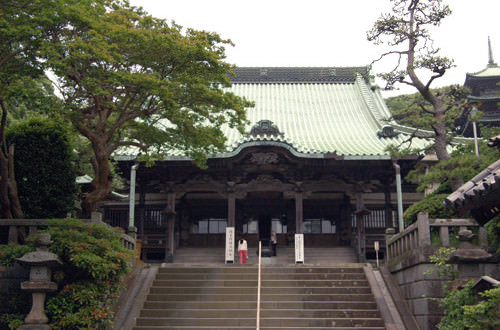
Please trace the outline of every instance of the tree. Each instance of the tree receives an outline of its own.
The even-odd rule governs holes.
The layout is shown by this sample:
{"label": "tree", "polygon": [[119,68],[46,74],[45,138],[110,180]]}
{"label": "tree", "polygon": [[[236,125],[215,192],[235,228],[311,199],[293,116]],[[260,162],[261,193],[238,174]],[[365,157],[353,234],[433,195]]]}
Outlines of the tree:
{"label": "tree", "polygon": [[69,131],[63,124],[45,119],[35,118],[12,126],[7,130],[6,139],[8,143],[17,145],[15,164],[19,190],[19,197],[25,216],[29,218],[63,218],[74,209],[76,189],[76,173],[72,163],[73,154],[69,139]]}
{"label": "tree", "polygon": [[447,70],[453,67],[453,60],[438,55],[439,49],[433,49],[433,42],[428,27],[437,27],[445,17],[451,14],[449,6],[443,4],[441,0],[391,0],[393,3],[392,12],[382,15],[375,23],[373,27],[367,34],[368,40],[378,44],[386,44],[392,49],[381,55],[380,59],[392,56],[396,56],[396,65],[392,71],[380,75],[387,83],[386,88],[393,88],[395,84],[401,83],[415,87],[427,104],[419,101],[419,106],[423,111],[432,115],[434,120],[431,125],[435,134],[433,148],[439,160],[446,160],[451,157],[447,149],[448,139],[448,132],[446,126],[447,113],[457,104],[456,100],[463,97],[463,89],[456,87],[450,88],[444,91],[433,91],[431,87],[432,83],[445,74]]}
{"label": "tree", "polygon": [[92,162],[95,176],[93,188],[82,204],[87,214],[95,208],[97,202],[107,197],[111,191],[111,179],[110,156],[120,148],[129,148],[127,152],[139,152],[159,160],[165,152],[183,153],[202,163],[206,154],[212,153],[224,147],[225,139],[221,130],[222,124],[241,129],[245,122],[245,108],[252,104],[227,91],[231,66],[223,61],[225,48],[231,41],[221,39],[218,34],[188,29],[184,31],[180,26],[152,17],[139,8],[132,7],[125,3],[114,2],[110,10],[87,13],[83,19],[61,30],[59,41],[46,48],[47,64],[59,78],[60,89],[67,110],[66,115],[77,130],[91,142],[94,156]]}
{"label": "tree", "polygon": [[[387,98],[385,101],[392,115],[394,120],[403,125],[420,129],[429,130],[433,130],[434,116],[428,112],[424,111],[420,105],[425,103],[425,101],[419,92],[412,94],[405,94]],[[455,120],[462,114],[462,108],[455,106],[447,112],[446,119],[446,129],[451,132],[455,129]],[[433,93],[446,94],[448,90],[458,87],[456,86],[447,86],[436,89],[432,89]],[[445,100],[446,103],[452,103],[456,104],[456,101],[461,101],[466,102],[465,97],[461,100],[456,99],[450,100]]]}
{"label": "tree", "polygon": [[[21,218],[23,214],[17,194],[17,187],[14,170],[14,145],[7,146],[5,139],[5,131],[7,127],[9,113],[15,110],[17,102],[25,97],[28,90],[33,90],[33,79],[43,77],[44,73],[43,61],[40,60],[40,50],[44,48],[44,44],[57,40],[57,35],[61,27],[67,25],[69,19],[76,17],[78,12],[82,12],[86,10],[74,10],[75,5],[80,7],[87,6],[88,11],[96,4],[85,4],[84,2],[67,0],[9,0],[0,2],[0,107],[1,111],[0,122],[0,218]],[[49,104],[44,101],[38,104]],[[32,101],[31,106],[35,105]]]}

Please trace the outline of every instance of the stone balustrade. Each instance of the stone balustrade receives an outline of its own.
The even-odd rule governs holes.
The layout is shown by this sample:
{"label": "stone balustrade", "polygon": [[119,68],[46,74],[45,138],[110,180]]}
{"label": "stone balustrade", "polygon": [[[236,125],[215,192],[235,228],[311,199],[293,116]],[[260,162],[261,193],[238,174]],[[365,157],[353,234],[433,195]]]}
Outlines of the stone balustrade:
{"label": "stone balustrade", "polygon": [[478,227],[479,246],[484,247],[488,245],[486,229],[478,224],[474,219],[429,219],[428,213],[420,213],[416,222],[404,229],[402,232],[392,235],[388,232],[386,239],[387,253],[387,259],[390,263],[391,259],[399,257],[417,248],[431,246],[431,232],[433,227],[439,230],[440,246],[446,247],[450,246],[450,228],[457,227],[460,231],[466,229],[473,227]]}

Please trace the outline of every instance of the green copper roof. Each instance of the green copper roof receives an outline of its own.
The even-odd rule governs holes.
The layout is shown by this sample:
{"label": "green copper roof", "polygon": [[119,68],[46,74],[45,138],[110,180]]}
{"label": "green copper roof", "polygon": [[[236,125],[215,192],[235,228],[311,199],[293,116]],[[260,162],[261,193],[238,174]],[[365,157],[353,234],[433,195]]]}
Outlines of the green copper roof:
{"label": "green copper roof", "polygon": [[[259,142],[270,142],[286,144],[298,153],[312,156],[316,155],[335,154],[346,159],[373,159],[390,158],[385,149],[390,145],[404,145],[410,134],[414,133],[415,129],[402,126],[390,120],[391,116],[378,89],[371,86],[358,70],[352,74],[353,79],[346,78],[341,81],[338,77],[328,81],[317,83],[302,82],[296,78],[287,78],[288,82],[273,82],[285,80],[269,78],[270,71],[265,68],[252,68],[257,72],[265,72],[264,78],[272,81],[266,82],[257,74],[253,75],[249,74],[249,68],[241,68],[251,78],[247,80],[233,80],[232,92],[255,102],[255,107],[247,110],[247,117],[250,123],[246,130],[249,134],[253,127],[263,120],[272,122],[280,134],[270,134],[262,133],[242,135],[235,130],[226,129],[225,133],[228,139],[228,152],[235,151],[246,144],[259,145]],[[412,147],[423,147],[428,141],[417,137],[412,143]],[[421,137],[429,136],[431,132],[418,132]],[[334,68],[323,72],[336,72]],[[281,68],[284,73],[288,68]],[[239,72],[237,68],[236,72],[237,78]],[[311,81],[310,76],[306,81]]]}

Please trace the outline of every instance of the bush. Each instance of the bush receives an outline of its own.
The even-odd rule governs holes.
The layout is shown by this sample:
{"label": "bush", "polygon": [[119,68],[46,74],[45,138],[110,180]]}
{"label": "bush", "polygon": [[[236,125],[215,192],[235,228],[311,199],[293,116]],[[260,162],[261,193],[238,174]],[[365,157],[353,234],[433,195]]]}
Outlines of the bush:
{"label": "bush", "polygon": [[15,167],[19,198],[26,218],[61,218],[66,217],[67,213],[72,211],[75,203],[76,189],[76,171],[72,163],[72,153],[67,129],[62,124],[46,119],[39,119],[35,118],[10,127],[5,134],[8,144],[15,144]]}
{"label": "bush", "polygon": [[497,247],[497,253],[500,253],[500,215],[495,217],[488,222],[487,222],[485,226],[488,232],[488,238],[490,246],[494,246]]}
{"label": "bush", "polygon": [[418,213],[423,212],[429,213],[429,218],[449,218],[453,216],[454,212],[449,210],[445,208],[443,203],[445,198],[450,194],[446,193],[444,194],[431,194],[426,196],[420,201],[414,204],[407,209],[404,213],[404,220],[407,225],[411,224],[417,221],[417,217]]}
{"label": "bush", "polygon": [[[54,271],[53,279],[58,285],[59,291],[54,294],[49,295],[46,304],[46,313],[49,318],[52,329],[107,329],[111,328],[113,316],[112,308],[121,289],[122,277],[130,271],[130,267],[128,263],[132,257],[132,253],[124,248],[120,242],[118,233],[103,225],[95,224],[86,224],[78,220],[52,220],[47,230],[51,235],[52,244],[48,250],[58,255],[63,264],[60,268]],[[0,318],[7,319],[15,319],[15,315],[11,314]],[[8,260],[15,253],[2,254]]]}
{"label": "bush", "polygon": [[500,288],[488,290],[478,294],[483,298],[478,303],[472,288],[474,281],[469,281],[462,289],[454,289],[448,292],[445,297],[440,300],[445,309],[445,314],[438,325],[438,329],[454,330],[469,329],[473,330],[490,329],[497,329],[500,325],[500,310],[497,308],[500,303]]}

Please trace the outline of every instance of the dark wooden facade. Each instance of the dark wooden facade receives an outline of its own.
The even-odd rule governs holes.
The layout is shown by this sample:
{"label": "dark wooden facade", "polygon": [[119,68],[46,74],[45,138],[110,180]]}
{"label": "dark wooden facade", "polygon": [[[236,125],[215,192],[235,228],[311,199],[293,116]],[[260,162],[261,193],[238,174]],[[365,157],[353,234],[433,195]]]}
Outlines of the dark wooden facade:
{"label": "dark wooden facade", "polygon": [[[268,239],[272,230],[276,232],[279,246],[292,245],[293,233],[304,233],[305,247],[352,246],[357,245],[359,216],[355,216],[357,210],[367,209],[372,212],[364,217],[366,254],[370,254],[375,239],[383,242],[385,227],[397,227],[394,173],[392,160],[345,160],[341,157],[319,158],[301,158],[293,155],[284,145],[251,146],[243,149],[234,157],[209,159],[207,169],[203,170],[186,161],[171,161],[159,162],[153,167],[138,166],[137,177],[136,225],[139,237],[143,242],[143,259],[165,258],[165,254],[173,253],[177,247],[224,247],[226,226],[235,226],[237,237],[245,237],[251,246],[256,246],[259,239]],[[108,202],[103,208],[106,221],[126,228],[128,224],[128,203]],[[406,185],[406,206],[419,198],[420,194],[414,194],[414,186]],[[125,176],[129,175],[132,162],[120,162],[122,172]],[[414,160],[398,161],[406,173],[414,164]]]}

